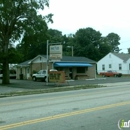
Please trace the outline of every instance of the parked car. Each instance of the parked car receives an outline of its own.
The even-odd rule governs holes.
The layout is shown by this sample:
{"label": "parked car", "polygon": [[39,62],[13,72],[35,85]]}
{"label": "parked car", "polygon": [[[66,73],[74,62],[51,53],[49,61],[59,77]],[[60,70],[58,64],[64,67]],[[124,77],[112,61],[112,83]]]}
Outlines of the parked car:
{"label": "parked car", "polygon": [[[10,71],[9,69],[9,77],[15,79],[16,79],[16,71],[11,69]],[[4,78],[3,77],[3,70],[0,70],[0,79]]]}
{"label": "parked car", "polygon": [[[39,72],[32,75],[33,82],[34,81],[35,81],[39,79],[40,80],[47,81],[47,70],[40,70]],[[49,71],[53,72],[51,71],[58,71],[55,69],[50,69]]]}
{"label": "parked car", "polygon": [[108,70],[110,71],[104,72],[100,72],[100,76],[101,75],[104,77],[112,77],[110,76],[117,77],[121,77],[122,75],[122,73],[117,73],[119,72]]}

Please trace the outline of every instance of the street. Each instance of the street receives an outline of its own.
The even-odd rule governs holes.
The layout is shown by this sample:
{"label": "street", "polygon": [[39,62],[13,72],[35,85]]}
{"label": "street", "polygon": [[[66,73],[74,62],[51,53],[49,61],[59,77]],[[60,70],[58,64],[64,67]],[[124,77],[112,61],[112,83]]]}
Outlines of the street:
{"label": "street", "polygon": [[117,126],[119,120],[123,119],[127,122],[130,118],[130,101],[129,97],[130,93],[130,89],[129,85],[121,85],[114,87],[115,86],[109,87],[99,88],[82,90],[62,92],[43,94],[34,95],[3,98],[0,99],[0,130],[56,130],[119,130],[118,125]]}

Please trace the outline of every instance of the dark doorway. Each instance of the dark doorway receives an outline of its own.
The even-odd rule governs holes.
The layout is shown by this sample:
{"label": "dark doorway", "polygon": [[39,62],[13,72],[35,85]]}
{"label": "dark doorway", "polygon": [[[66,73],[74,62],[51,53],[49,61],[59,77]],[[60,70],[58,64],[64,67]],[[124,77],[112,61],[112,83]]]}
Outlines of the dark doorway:
{"label": "dark doorway", "polygon": [[73,73],[72,68],[69,68],[69,76],[72,80],[73,78]]}

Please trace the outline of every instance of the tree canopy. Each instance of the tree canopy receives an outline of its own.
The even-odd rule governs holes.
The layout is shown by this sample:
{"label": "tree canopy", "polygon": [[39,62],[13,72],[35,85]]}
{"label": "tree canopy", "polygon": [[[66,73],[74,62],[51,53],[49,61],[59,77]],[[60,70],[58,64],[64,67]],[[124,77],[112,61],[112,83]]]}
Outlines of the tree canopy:
{"label": "tree canopy", "polygon": [[[31,59],[35,57],[36,55],[41,54],[46,54],[46,41],[48,40],[52,43],[57,42],[61,42],[63,45],[63,54],[66,55],[71,55],[71,49],[68,48],[68,46],[73,46],[74,52],[74,56],[83,56],[97,61],[110,52],[117,52],[117,54],[120,50],[118,46],[119,44],[120,46],[120,38],[118,34],[114,33],[110,33],[106,36],[102,36],[101,32],[97,31],[94,29],[89,27],[87,28],[82,28],[78,30],[75,34],[66,35],[62,35],[62,32],[58,30],[54,29],[48,29],[47,22],[53,22],[52,18],[53,14],[48,14],[47,16],[43,16],[38,13],[39,10],[44,10],[44,6],[49,6],[49,0],[0,0],[0,55],[0,59],[2,66],[3,72],[3,76],[2,83],[4,84],[8,84],[9,82],[9,63],[14,63],[23,61]],[[14,48],[14,43],[17,41],[22,41],[18,44],[16,48]]]}
{"label": "tree canopy", "polygon": [[130,54],[130,48],[126,49],[128,50],[128,54]]}
{"label": "tree canopy", "polygon": [[35,22],[37,22],[32,26],[35,28],[25,28],[26,30],[23,36],[23,38],[20,44],[18,44],[16,48],[21,54],[22,55],[21,62],[26,60],[34,58],[36,55],[40,54],[44,54],[46,51],[46,42],[49,36],[48,35],[48,28],[46,23],[42,18],[42,17],[38,15]]}
{"label": "tree canopy", "polygon": [[120,38],[118,34],[113,33],[109,33],[106,37],[107,43],[111,48],[111,51],[114,52],[119,52],[120,50],[118,46],[119,44],[120,46],[119,40],[120,42]]}
{"label": "tree canopy", "polygon": [[87,27],[89,28],[82,28],[78,30],[77,31],[71,38],[69,36],[68,38],[67,45],[73,46],[74,50],[74,55],[77,56],[82,56],[87,57],[96,61],[100,60],[103,57],[108,53],[111,52],[119,52],[120,50],[118,46],[120,43],[119,44],[120,36],[119,38],[118,34],[112,33],[110,33],[105,37],[104,38],[100,32],[93,29],[94,28]]}
{"label": "tree canopy", "polygon": [[74,48],[75,48],[74,51],[76,56],[84,56],[90,58],[94,60],[97,60],[97,56],[99,52],[98,50],[101,39],[101,34],[100,32],[95,30],[91,28],[86,28],[84,29],[79,29],[74,36],[74,43],[75,41]]}
{"label": "tree canopy", "polygon": [[[14,44],[14,42],[20,39],[22,35],[26,34],[26,37],[30,38],[30,36],[32,36],[36,33],[35,31],[37,27],[39,31],[41,31],[40,29],[41,25],[40,24],[39,29],[38,26],[34,26],[38,24],[37,21],[43,20],[44,21],[48,20],[52,21],[51,17],[54,15],[50,14],[47,16],[38,16],[38,10],[40,9],[44,10],[45,5],[46,6],[49,6],[49,1],[47,0],[7,0],[1,0],[0,3],[0,28],[0,53],[2,54],[0,57],[2,62],[3,72],[3,78],[2,83],[4,84],[8,84],[9,82],[9,62],[10,62],[8,57],[12,55],[10,54],[13,53],[13,54],[17,51],[14,49],[13,48],[10,52],[9,45]],[[44,23],[42,27],[42,29],[45,28],[44,30],[45,30],[47,25]],[[9,57],[12,58],[14,57]]]}

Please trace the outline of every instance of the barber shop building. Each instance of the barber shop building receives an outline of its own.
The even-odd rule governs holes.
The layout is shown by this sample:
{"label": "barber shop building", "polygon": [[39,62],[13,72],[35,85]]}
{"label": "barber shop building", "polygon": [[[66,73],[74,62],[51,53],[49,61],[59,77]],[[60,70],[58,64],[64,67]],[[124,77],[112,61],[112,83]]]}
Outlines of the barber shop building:
{"label": "barber shop building", "polygon": [[[84,79],[91,79],[96,78],[96,62],[92,60],[85,57],[66,56],[63,56],[61,60],[49,60],[48,65],[48,69],[55,69],[59,71],[64,71],[65,73],[66,80],[71,80],[71,79],[75,80]],[[32,76],[32,74],[38,72],[40,70],[46,70],[47,68],[47,56],[45,55],[38,55],[32,59],[24,62],[17,65],[17,74],[16,78],[19,79],[20,79],[20,76],[18,75],[22,74],[23,75],[23,79],[31,80]]]}

